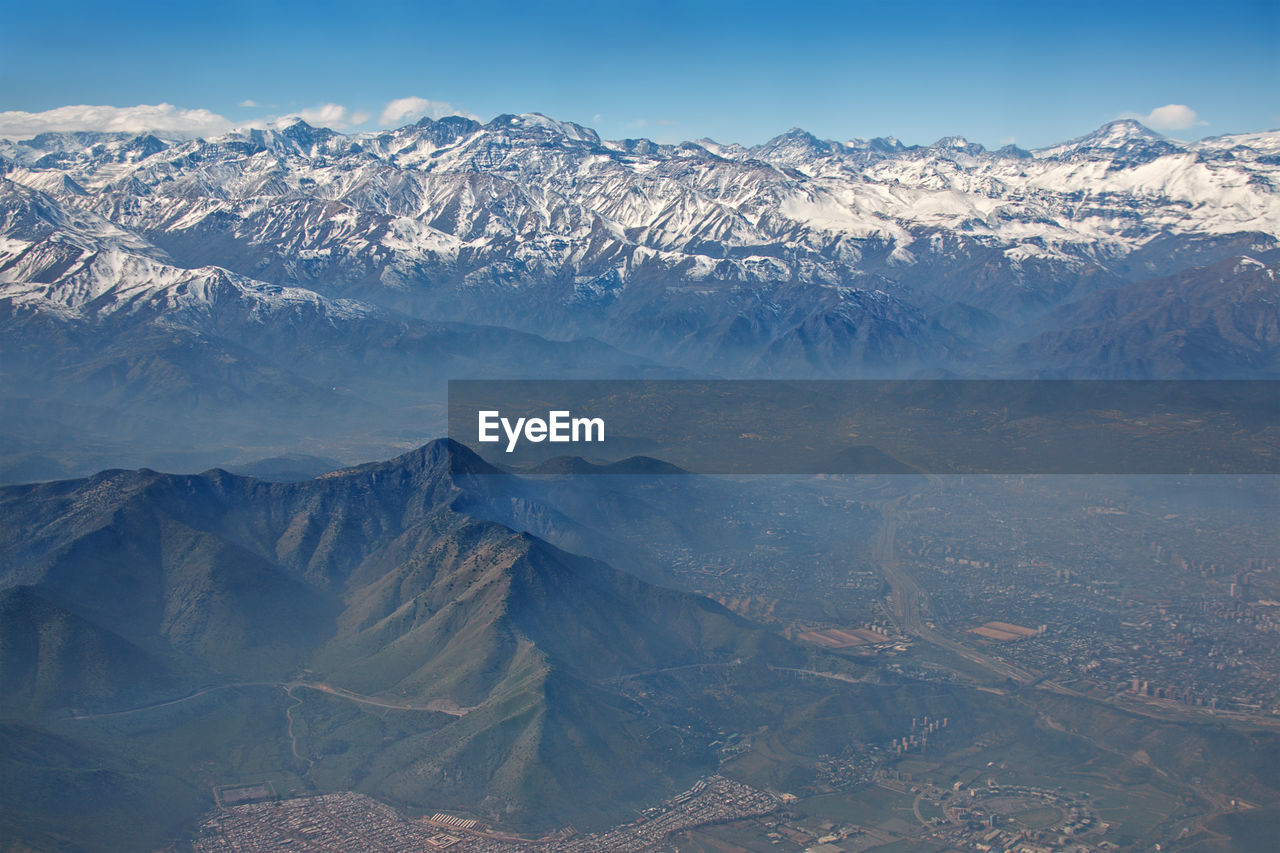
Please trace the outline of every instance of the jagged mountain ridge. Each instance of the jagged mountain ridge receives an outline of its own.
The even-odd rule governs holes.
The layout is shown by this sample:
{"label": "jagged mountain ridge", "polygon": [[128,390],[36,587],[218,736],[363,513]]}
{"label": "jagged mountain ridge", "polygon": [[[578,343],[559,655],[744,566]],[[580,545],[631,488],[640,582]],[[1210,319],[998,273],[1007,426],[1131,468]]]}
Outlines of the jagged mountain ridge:
{"label": "jagged mountain ridge", "polygon": [[[804,324],[796,311],[816,303],[857,325],[884,321],[861,304],[870,299],[893,303],[896,322],[935,301],[968,303],[1003,316],[1036,312],[1089,289],[1166,272],[1170,238],[1208,263],[1230,253],[1271,249],[1280,235],[1280,210],[1275,202],[1276,134],[1252,134],[1180,144],[1124,119],[1068,143],[1031,152],[1008,148],[993,152],[955,137],[923,148],[885,139],[837,143],[794,131],[756,147],[602,139],[588,128],[532,114],[499,117],[486,124],[455,117],[350,137],[302,123],[155,148],[148,138],[95,140],[79,149],[67,138],[7,146],[11,179],[43,189],[146,237],[189,266],[214,263],[255,279],[298,284],[332,296],[353,296],[418,315],[489,321],[566,336],[592,334],[619,345],[643,348],[649,341],[634,327],[639,313],[679,314],[704,327],[739,317],[769,326],[767,343]],[[688,329],[676,323],[661,339],[668,348],[685,344],[713,366],[742,362],[718,356],[715,342],[690,346]],[[938,357],[936,343],[908,328],[899,337],[918,358]],[[851,296],[814,300],[815,288]]]}

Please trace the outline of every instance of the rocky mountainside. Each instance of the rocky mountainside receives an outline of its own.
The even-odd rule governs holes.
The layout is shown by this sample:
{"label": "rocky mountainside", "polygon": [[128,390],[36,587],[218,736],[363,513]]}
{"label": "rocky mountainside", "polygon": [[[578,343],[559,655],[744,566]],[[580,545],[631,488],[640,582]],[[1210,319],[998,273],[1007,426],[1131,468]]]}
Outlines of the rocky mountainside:
{"label": "rocky mountainside", "polygon": [[[6,685],[0,716],[36,730],[91,737],[96,713],[157,705],[193,693],[288,687],[354,696],[330,711],[339,716],[370,706],[414,711],[405,737],[358,746],[361,785],[395,801],[473,806],[533,825],[543,824],[540,805],[554,802],[580,820],[623,819],[627,804],[661,795],[705,768],[709,753],[687,727],[707,729],[708,721],[641,706],[612,687],[620,676],[695,665],[796,663],[800,654],[778,636],[755,628],[708,599],[663,588],[454,508],[467,502],[485,503],[509,478],[482,476],[489,468],[459,445],[437,442],[400,458],[337,472],[301,484],[266,483],[215,471],[187,477],[144,471],[108,471],[87,480],[0,489],[0,675]],[[180,775],[194,785],[203,774],[232,772],[182,768]],[[179,726],[206,724],[196,704]],[[315,718],[308,729],[313,749],[324,749]],[[149,728],[136,737],[143,746],[160,734]],[[59,723],[73,712],[86,723]]]}

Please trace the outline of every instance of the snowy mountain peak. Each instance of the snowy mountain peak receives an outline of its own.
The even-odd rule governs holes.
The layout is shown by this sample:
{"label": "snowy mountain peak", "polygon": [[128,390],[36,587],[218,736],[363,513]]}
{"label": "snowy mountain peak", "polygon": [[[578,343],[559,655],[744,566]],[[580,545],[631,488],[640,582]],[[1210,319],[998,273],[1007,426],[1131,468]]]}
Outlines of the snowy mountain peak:
{"label": "snowy mountain peak", "polygon": [[1003,146],[994,152],[998,156],[1017,159],[1031,159],[1033,156],[1031,152],[1021,148],[1016,145],[1011,143]]}
{"label": "snowy mountain peak", "polygon": [[948,136],[940,139],[929,147],[934,150],[968,154],[974,157],[985,153],[986,149],[981,144],[970,142],[962,136]]}
{"label": "snowy mountain peak", "polygon": [[505,114],[497,117],[487,125],[485,129],[513,131],[542,136],[551,136],[588,144],[599,145],[601,141],[599,136],[595,131],[572,122],[564,122],[553,119],[539,113],[525,113],[520,115]]}
{"label": "snowy mountain peak", "polygon": [[279,121],[269,128],[255,128],[233,131],[225,136],[207,140],[197,140],[188,144],[182,151],[206,150],[211,154],[220,151],[228,144],[244,153],[254,153],[260,151],[272,151],[279,155],[308,159],[320,156],[339,156],[359,149],[359,144],[355,139],[327,128],[313,126],[300,118],[287,118]]}
{"label": "snowy mountain peak", "polygon": [[785,140],[790,141],[795,141],[817,146],[822,146],[830,144],[821,140],[813,134],[799,127],[792,127],[787,131],[774,138],[774,142]]}
{"label": "snowy mountain peak", "polygon": [[1118,143],[1134,139],[1163,140],[1168,138],[1149,128],[1135,119],[1123,118],[1106,123],[1093,132],[1085,136],[1084,139],[1096,140],[1100,146],[1103,142]]}
{"label": "snowy mountain peak", "polygon": [[1132,119],[1119,119],[1107,123],[1091,133],[1048,148],[1039,149],[1032,153],[1038,158],[1123,157],[1129,165],[1136,165],[1181,149],[1181,145]]}
{"label": "snowy mountain peak", "polygon": [[837,142],[823,140],[800,128],[794,128],[750,150],[750,155],[766,162],[787,166],[809,174],[813,173],[817,161],[821,161],[844,153],[844,148]]}
{"label": "snowy mountain peak", "polygon": [[[424,117],[411,127],[418,134],[425,134],[438,141],[442,145],[451,143],[482,129],[481,123],[473,119],[461,116],[449,116],[436,119]],[[405,128],[398,132],[403,132],[410,129]]]}
{"label": "snowy mountain peak", "polygon": [[829,154],[835,149],[839,147],[838,143],[822,140],[811,133],[799,127],[794,127],[768,141],[752,150],[766,156],[779,153],[804,156],[824,156]]}
{"label": "snowy mountain peak", "polygon": [[318,128],[299,118],[278,129],[279,136],[296,144],[299,149],[310,149],[316,145],[330,140],[336,136],[335,132],[327,128]]}
{"label": "snowy mountain peak", "polygon": [[[719,157],[727,159],[738,159],[749,155],[749,150],[738,143],[723,144],[709,138],[704,137],[693,141],[698,145]],[[651,148],[656,149],[656,144],[650,143]]]}

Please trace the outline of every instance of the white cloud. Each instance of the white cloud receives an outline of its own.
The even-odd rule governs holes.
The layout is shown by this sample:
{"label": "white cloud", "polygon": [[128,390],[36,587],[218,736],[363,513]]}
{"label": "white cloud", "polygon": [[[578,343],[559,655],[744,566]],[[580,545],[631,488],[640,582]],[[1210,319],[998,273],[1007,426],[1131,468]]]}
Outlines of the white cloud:
{"label": "white cloud", "polygon": [[224,117],[205,109],[180,109],[168,103],[127,107],[100,105],[69,105],[40,112],[0,111],[0,136],[15,139],[28,138],[44,132],[97,131],[138,133],[149,132],[181,136],[205,136],[219,134],[231,129],[233,123]]}
{"label": "white cloud", "polygon": [[345,131],[364,124],[372,118],[371,113],[363,110],[352,111],[345,106],[335,103],[327,103],[316,107],[306,108],[259,121],[242,122],[240,126],[255,126],[278,127],[286,126],[300,119],[313,126],[326,128],[339,131]]}
{"label": "white cloud", "polygon": [[1206,126],[1208,122],[1201,120],[1195,110],[1185,105],[1179,104],[1170,104],[1153,109],[1149,114],[1126,113],[1123,117],[1135,119],[1156,130],[1183,130],[1197,126]]}
{"label": "white cloud", "polygon": [[379,125],[399,125],[417,120],[423,117],[440,118],[453,115],[460,115],[472,118],[477,117],[446,102],[411,96],[390,101],[385,106],[379,118]]}
{"label": "white cloud", "polygon": [[279,118],[276,123],[283,123],[295,118],[300,118],[308,124],[315,126],[339,130],[349,126],[353,123],[348,109],[344,106],[334,103],[328,103],[316,107],[303,109]]}
{"label": "white cloud", "polygon": [[243,108],[255,108],[259,106],[259,105],[255,100],[251,99],[245,99],[237,105]]}

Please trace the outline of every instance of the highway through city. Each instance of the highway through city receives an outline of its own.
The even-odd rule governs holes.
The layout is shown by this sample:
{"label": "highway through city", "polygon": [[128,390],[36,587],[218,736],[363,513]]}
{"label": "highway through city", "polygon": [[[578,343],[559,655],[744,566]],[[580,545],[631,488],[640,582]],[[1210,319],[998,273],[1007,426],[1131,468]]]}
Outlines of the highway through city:
{"label": "highway through city", "polygon": [[940,633],[929,625],[924,614],[929,611],[928,593],[901,567],[896,550],[896,533],[907,515],[901,505],[906,497],[900,497],[879,505],[882,522],[872,543],[871,555],[890,587],[893,614],[902,632],[943,649],[983,668],[1000,678],[1011,679],[1021,685],[1027,685],[1037,680],[1034,674],[976,650]]}

